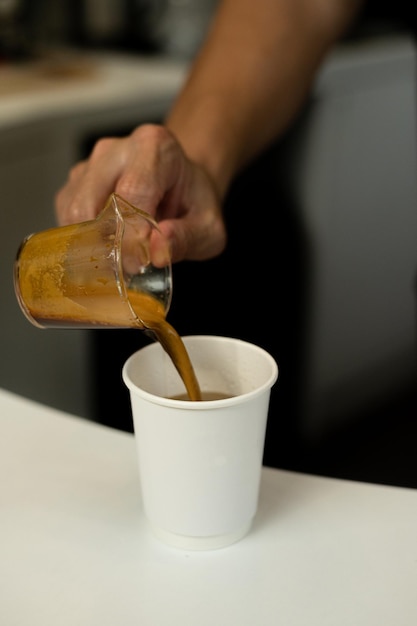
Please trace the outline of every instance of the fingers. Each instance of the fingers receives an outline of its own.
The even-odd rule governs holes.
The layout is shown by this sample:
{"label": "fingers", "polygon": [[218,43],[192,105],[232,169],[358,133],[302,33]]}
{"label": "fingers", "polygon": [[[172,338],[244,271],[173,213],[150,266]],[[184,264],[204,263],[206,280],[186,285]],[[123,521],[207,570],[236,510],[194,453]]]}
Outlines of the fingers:
{"label": "fingers", "polygon": [[178,164],[183,156],[180,148],[170,133],[163,127],[149,124],[138,127],[130,136],[122,138],[104,138],[97,142],[88,160],[83,161],[72,168],[65,186],[56,194],[55,201],[57,219],[61,225],[94,218],[101,210],[110,194],[116,192],[130,202],[146,211],[155,217],[159,203],[175,184],[178,178]]}
{"label": "fingers", "polygon": [[[122,138],[108,138],[98,141],[88,159],[77,164],[70,172],[66,183],[56,196],[56,210],[58,223],[62,225],[94,219],[104,207],[110,194],[115,192],[132,204],[147,212],[159,222],[160,229],[168,239],[173,263],[184,259],[201,260],[215,256],[223,250],[226,240],[225,228],[217,195],[213,185],[204,171],[196,164],[187,159],[181,147],[170,131],[161,126],[148,124],[138,127],[129,136]],[[166,252],[164,258],[158,259],[158,264],[166,263]]]}
{"label": "fingers", "polygon": [[218,256],[224,249],[226,245],[226,233],[223,221],[220,219],[209,227],[202,229],[199,222],[193,228],[193,222],[186,218],[181,219],[165,220],[159,223],[160,231],[169,243],[172,264],[184,260],[202,261]]}
{"label": "fingers", "polygon": [[169,243],[172,264],[186,259],[191,260],[206,260],[214,257],[223,252],[227,242],[227,234],[220,203],[213,188],[203,172],[194,173],[193,177],[198,180],[198,184],[194,183],[187,190],[183,199],[184,212],[173,218],[159,220],[159,228],[163,235]]}
{"label": "fingers", "polygon": [[117,182],[115,191],[134,205],[149,213],[154,217],[158,217],[158,210],[165,199],[178,184],[184,164],[185,158],[179,145],[168,130],[161,126],[148,124],[137,128],[130,137],[129,150],[124,165],[124,169]]}
{"label": "fingers", "polygon": [[123,169],[125,159],[124,150],[124,140],[117,138],[105,138],[97,142],[88,160],[82,161],[72,168],[65,186],[55,196],[56,215],[59,224],[66,224],[93,219],[103,208],[108,197],[112,192],[119,176]]}

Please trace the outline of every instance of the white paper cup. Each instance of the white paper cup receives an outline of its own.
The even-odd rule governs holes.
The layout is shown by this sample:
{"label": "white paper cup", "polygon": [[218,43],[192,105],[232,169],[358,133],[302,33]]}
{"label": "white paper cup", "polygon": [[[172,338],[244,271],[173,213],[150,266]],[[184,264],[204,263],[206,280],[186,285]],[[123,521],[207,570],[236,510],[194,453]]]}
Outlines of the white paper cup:
{"label": "white paper cup", "polygon": [[192,362],[202,391],[220,392],[231,396],[225,399],[197,402],[169,399],[184,392],[184,385],[170,359],[158,342],[151,344],[133,354],[123,366],[123,379],[130,392],[144,509],[153,531],[164,542],[182,549],[206,550],[224,547],[241,539],[250,529],[257,507],[270,391],[278,376],[278,367],[272,356],[257,346],[237,339],[213,336],[190,336],[183,339]]}

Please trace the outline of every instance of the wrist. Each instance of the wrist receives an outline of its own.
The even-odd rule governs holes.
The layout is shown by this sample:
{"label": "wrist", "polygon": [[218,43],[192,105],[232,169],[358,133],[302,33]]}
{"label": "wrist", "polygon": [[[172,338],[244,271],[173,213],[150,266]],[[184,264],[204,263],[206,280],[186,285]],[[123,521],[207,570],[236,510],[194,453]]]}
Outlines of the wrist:
{"label": "wrist", "polygon": [[239,163],[236,136],[232,125],[225,119],[224,115],[217,115],[209,98],[205,98],[199,105],[187,107],[185,111],[173,111],[166,120],[166,126],[175,136],[188,158],[199,166],[206,172],[215,188],[220,202],[224,199],[230,185],[239,168]]}

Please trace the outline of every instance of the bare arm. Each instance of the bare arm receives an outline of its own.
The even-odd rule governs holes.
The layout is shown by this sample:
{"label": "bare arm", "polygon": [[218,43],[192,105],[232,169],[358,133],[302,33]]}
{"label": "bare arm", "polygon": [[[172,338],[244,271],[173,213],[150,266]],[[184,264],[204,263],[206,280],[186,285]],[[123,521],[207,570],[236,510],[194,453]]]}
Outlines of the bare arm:
{"label": "bare arm", "polygon": [[207,40],[193,64],[188,79],[163,125],[141,125],[127,137],[101,139],[95,146],[90,157],[73,168],[66,183],[56,196],[56,210],[59,223],[64,224],[93,218],[103,206],[108,195],[114,191],[157,218],[163,231],[170,242],[173,263],[184,259],[203,260],[219,255],[226,245],[227,237],[222,212],[222,202],[229,185],[242,166],[259,153],[289,125],[303,103],[322,60],[348,27],[361,5],[361,0],[223,0],[220,4]]}
{"label": "bare arm", "polygon": [[167,120],[167,125],[176,135],[189,157],[203,165],[215,181],[222,197],[236,172],[288,126],[304,101],[317,71],[325,56],[346,30],[362,5],[360,0],[244,0],[223,0],[205,45],[197,58],[187,83],[178,98]]}

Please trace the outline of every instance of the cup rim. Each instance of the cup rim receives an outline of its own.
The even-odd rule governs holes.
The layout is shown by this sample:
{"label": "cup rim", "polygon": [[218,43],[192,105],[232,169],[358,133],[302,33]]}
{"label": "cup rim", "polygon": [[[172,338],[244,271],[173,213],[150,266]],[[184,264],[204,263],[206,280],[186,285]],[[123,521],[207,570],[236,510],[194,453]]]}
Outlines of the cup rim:
{"label": "cup rim", "polygon": [[256,352],[261,353],[268,361],[271,367],[271,374],[262,384],[255,389],[235,396],[213,400],[207,400],[195,401],[174,399],[151,393],[137,386],[131,379],[128,370],[138,354],[144,351],[157,350],[163,350],[162,346],[157,342],[152,343],[134,352],[125,362],[122,369],[122,378],[126,386],[130,392],[148,401],[161,406],[166,406],[174,408],[190,410],[198,410],[217,409],[220,407],[227,407],[240,404],[261,395],[272,388],[279,376],[279,368],[277,363],[273,356],[265,349],[252,342],[229,336],[211,335],[206,334],[204,335],[186,335],[181,337],[186,345],[188,340],[193,340],[208,339],[223,342],[231,342],[248,346]]}

